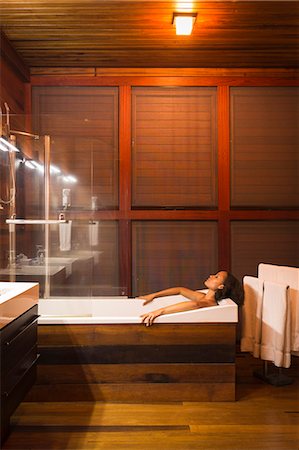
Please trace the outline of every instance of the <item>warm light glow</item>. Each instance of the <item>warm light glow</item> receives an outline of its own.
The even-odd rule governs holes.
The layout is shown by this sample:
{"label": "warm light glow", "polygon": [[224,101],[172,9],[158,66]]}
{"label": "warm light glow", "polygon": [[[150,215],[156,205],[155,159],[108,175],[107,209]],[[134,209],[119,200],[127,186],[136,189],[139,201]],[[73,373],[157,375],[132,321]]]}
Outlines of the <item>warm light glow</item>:
{"label": "warm light glow", "polygon": [[36,168],[42,173],[44,173],[44,168],[42,164],[35,162],[37,161],[31,160],[31,164]]}
{"label": "warm light glow", "polygon": [[30,160],[26,160],[25,162],[25,166],[29,167],[31,169],[35,169],[34,163],[33,165],[32,162]]}
{"label": "warm light glow", "polygon": [[1,150],[5,151],[9,151],[19,152],[19,149],[16,148],[15,145],[12,144],[8,141],[2,137],[0,139]]}
{"label": "warm light glow", "polygon": [[187,12],[189,13],[193,11],[194,5],[194,1],[190,1],[186,0],[188,1],[180,1],[176,2],[176,5],[175,9],[180,12]]}
{"label": "warm light glow", "polygon": [[179,35],[191,35],[196,18],[196,14],[186,14],[174,13],[174,15],[173,22],[176,28],[176,34]]}
{"label": "warm light glow", "polygon": [[9,151],[8,147],[5,147],[0,141],[0,150],[5,151],[3,152],[8,152]]}
{"label": "warm light glow", "polygon": [[50,165],[50,173],[57,174],[61,173],[61,170],[57,167],[51,164]]}
{"label": "warm light glow", "polygon": [[68,176],[64,176],[63,179],[64,182],[69,183],[69,182],[71,183],[75,183],[77,182],[77,178],[71,175],[66,175]]}

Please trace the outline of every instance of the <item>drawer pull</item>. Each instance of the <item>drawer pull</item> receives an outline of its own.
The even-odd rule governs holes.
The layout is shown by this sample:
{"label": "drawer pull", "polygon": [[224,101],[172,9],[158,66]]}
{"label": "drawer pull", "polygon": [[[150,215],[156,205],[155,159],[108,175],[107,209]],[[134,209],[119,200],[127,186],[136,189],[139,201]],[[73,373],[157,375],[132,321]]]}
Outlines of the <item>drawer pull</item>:
{"label": "drawer pull", "polygon": [[6,341],[5,344],[7,346],[9,346],[15,342],[18,338],[20,336],[30,328],[37,320],[39,316],[38,314],[37,316],[35,316],[33,320],[28,323],[16,336],[9,341]]}
{"label": "drawer pull", "polygon": [[40,356],[40,354],[38,354],[34,361],[32,363],[29,368],[26,369],[22,375],[22,376],[18,381],[8,392],[6,391],[5,390],[3,394],[5,397],[9,397],[9,396],[13,391],[17,385],[20,381],[20,379],[24,377],[28,372],[37,362]]}

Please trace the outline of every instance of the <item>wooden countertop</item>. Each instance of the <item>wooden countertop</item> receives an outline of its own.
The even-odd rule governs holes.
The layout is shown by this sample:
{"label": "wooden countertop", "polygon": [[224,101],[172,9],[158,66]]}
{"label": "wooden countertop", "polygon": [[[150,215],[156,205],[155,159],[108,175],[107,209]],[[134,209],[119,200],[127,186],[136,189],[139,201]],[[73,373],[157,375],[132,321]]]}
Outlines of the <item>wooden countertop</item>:
{"label": "wooden countertop", "polygon": [[25,283],[11,282],[13,283],[5,282],[0,282],[0,294],[2,291],[2,295],[0,295],[0,330],[38,303],[39,293],[39,287],[38,283]]}

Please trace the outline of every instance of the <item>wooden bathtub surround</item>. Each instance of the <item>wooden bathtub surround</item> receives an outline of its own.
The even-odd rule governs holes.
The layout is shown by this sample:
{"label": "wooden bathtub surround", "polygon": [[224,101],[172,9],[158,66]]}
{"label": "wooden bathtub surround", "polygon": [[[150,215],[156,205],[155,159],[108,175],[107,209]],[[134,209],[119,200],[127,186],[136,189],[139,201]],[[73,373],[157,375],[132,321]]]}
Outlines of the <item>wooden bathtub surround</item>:
{"label": "wooden bathtub surround", "polygon": [[37,382],[27,397],[26,401],[92,401],[141,402],[214,401],[235,401],[235,333],[236,325],[232,323],[212,324],[156,324],[150,329],[141,324],[121,325],[38,325],[38,346],[40,355]]}
{"label": "wooden bathtub surround", "polygon": [[[12,293],[10,298],[0,304],[0,318],[1,368],[1,443],[5,440],[9,433],[10,417],[16,408],[21,402],[34,383],[36,376],[37,348],[37,319],[38,315],[37,306],[39,289],[37,284],[28,283],[27,290],[24,282],[24,291],[14,297]],[[17,283],[12,283],[12,285],[17,285]]]}

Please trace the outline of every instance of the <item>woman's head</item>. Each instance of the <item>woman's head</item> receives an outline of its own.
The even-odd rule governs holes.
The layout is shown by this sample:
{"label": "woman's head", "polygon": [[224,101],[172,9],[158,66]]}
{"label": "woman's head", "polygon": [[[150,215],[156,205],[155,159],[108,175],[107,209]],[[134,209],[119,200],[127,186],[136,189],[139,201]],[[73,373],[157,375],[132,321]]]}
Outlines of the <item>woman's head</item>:
{"label": "woman's head", "polygon": [[214,291],[216,291],[223,288],[228,275],[229,274],[225,271],[220,271],[215,274],[211,274],[204,283],[206,285],[205,286]]}
{"label": "woman's head", "polygon": [[215,291],[215,298],[217,302],[225,298],[231,298],[237,305],[242,305],[244,301],[244,293],[243,288],[241,284],[237,278],[229,272],[225,271],[220,271],[214,275],[210,275],[208,279],[205,282],[206,287]]}

